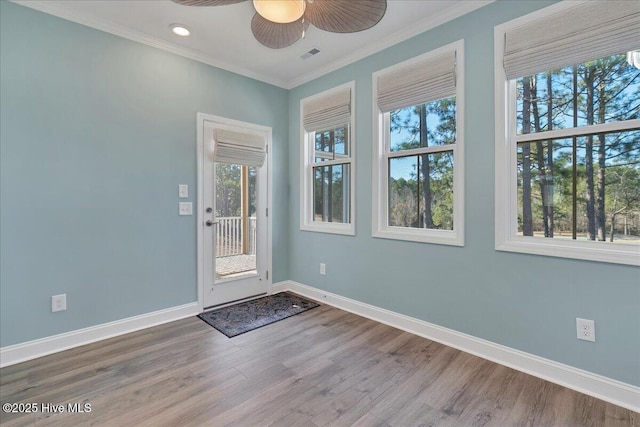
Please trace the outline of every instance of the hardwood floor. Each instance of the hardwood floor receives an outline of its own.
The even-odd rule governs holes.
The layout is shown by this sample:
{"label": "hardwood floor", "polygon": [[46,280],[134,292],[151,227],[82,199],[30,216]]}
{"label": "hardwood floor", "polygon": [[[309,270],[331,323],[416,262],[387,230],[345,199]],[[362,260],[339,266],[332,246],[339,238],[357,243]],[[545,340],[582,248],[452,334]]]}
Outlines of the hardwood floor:
{"label": "hardwood floor", "polygon": [[[230,339],[195,317],[148,329],[0,369],[0,395],[2,403],[36,403],[39,412],[30,414],[0,414],[2,426],[40,425],[63,426],[95,425],[120,426],[358,426],[639,426],[639,414],[445,346],[325,305],[296,316]],[[65,405],[65,413],[41,413],[42,404]],[[66,404],[90,404],[90,412],[69,413]]]}

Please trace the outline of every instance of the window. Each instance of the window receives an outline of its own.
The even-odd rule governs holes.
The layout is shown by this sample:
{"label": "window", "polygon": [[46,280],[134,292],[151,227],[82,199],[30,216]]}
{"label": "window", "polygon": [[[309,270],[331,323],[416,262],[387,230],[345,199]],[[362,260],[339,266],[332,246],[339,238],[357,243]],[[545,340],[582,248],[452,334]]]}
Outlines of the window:
{"label": "window", "polygon": [[377,237],[463,246],[464,242],[463,171],[462,129],[463,95],[463,40],[452,44],[373,74],[375,112],[374,123],[376,145],[374,152],[373,236]]}
{"label": "window", "polygon": [[355,235],[354,210],[353,123],[352,97],[355,89],[353,82],[301,100],[301,123],[303,147],[302,153],[301,230]]}
{"label": "window", "polygon": [[583,3],[565,2],[496,28],[496,249],[503,250],[636,265],[640,264],[640,71],[634,59],[634,49],[639,49],[640,9],[635,2]]}

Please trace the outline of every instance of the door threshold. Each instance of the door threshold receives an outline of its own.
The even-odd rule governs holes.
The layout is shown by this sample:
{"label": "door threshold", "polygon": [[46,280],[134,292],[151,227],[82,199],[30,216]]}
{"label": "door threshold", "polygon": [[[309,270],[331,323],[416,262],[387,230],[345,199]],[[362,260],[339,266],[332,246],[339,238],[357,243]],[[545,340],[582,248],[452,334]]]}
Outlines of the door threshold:
{"label": "door threshold", "polygon": [[240,302],[244,302],[259,298],[267,295],[267,292],[266,292],[254,295],[244,298],[239,299],[224,303],[210,306],[204,308],[203,312],[210,311],[228,306],[233,305]]}

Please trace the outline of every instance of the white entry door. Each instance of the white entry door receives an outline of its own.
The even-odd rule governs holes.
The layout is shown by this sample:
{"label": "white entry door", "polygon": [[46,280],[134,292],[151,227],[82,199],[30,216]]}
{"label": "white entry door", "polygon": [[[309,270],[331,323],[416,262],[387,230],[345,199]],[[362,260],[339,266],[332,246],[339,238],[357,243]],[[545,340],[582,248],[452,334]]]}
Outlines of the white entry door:
{"label": "white entry door", "polygon": [[[199,197],[199,225],[201,233],[199,249],[203,309],[268,293],[269,285],[267,251],[269,234],[267,216],[268,204],[268,149],[271,139],[271,128],[219,117],[198,114],[199,140],[202,164],[200,169],[201,191]],[[237,162],[219,161],[214,156],[215,136],[218,131],[230,132],[234,134],[264,137],[267,153],[267,157],[261,166],[243,164],[242,154]]]}

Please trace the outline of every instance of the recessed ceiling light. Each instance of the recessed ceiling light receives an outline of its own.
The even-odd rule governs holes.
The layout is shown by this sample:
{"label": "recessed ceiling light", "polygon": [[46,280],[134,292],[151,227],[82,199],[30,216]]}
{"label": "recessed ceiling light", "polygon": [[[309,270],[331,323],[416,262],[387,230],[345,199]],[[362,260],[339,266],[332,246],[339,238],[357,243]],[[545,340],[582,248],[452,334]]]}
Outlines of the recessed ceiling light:
{"label": "recessed ceiling light", "polygon": [[170,24],[171,31],[175,34],[179,36],[185,37],[190,35],[190,31],[187,26],[186,26],[182,24],[172,24],[171,26]]}

